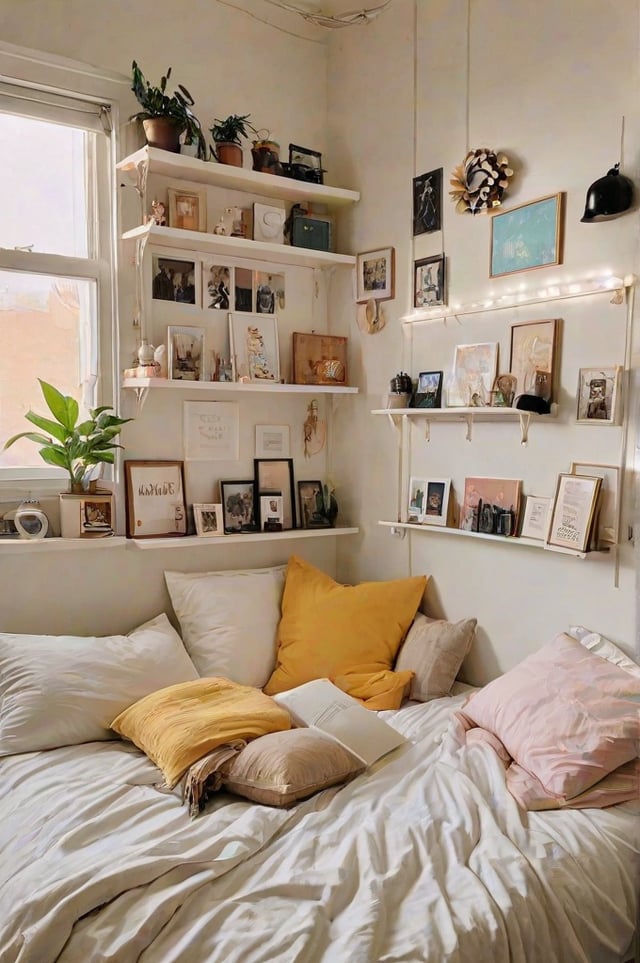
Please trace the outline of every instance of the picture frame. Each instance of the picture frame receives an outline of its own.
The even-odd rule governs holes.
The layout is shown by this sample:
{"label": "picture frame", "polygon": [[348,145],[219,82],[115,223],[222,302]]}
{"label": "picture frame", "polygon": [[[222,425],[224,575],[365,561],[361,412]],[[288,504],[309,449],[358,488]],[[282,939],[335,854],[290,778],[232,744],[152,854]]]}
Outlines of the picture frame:
{"label": "picture frame", "polygon": [[285,308],[285,275],[270,272],[256,271],[253,278],[253,289],[255,293],[255,299],[256,313],[267,314],[276,314]]}
{"label": "picture frame", "polygon": [[202,264],[203,307],[208,310],[229,311],[231,306],[231,293],[234,289],[234,268],[227,264],[221,264],[217,261],[208,261]]}
{"label": "picture frame", "polygon": [[253,479],[229,480],[224,479],[219,482],[224,534],[238,534],[253,533],[258,531],[256,516],[255,482]]}
{"label": "picture frame", "polygon": [[578,424],[584,424],[606,426],[618,425],[621,420],[620,388],[623,369],[621,365],[605,366],[579,369],[578,379],[576,420]]}
{"label": "picture frame", "polygon": [[221,536],[225,535],[222,508],[222,503],[193,503],[193,509],[194,521],[197,537],[212,537]]}
{"label": "picture frame", "polygon": [[491,393],[491,406],[496,407],[512,407],[515,400],[517,380],[515,376],[510,373],[499,373],[496,377]]}
{"label": "picture frame", "polygon": [[524,499],[520,536],[541,541],[546,540],[550,513],[553,500],[551,497],[544,496],[526,495]]}
{"label": "picture frame", "polygon": [[451,486],[451,478],[436,479],[426,478],[423,506],[422,524],[429,525],[446,526],[448,521]]}
{"label": "picture frame", "polygon": [[185,190],[180,188],[168,187],[169,215],[169,227],[200,232],[207,232],[207,196],[206,191]]}
{"label": "picture frame", "polygon": [[282,497],[282,530],[296,529],[296,507],[294,495],[294,481],[293,458],[273,458],[261,459],[255,458],[254,463],[254,478],[255,490],[258,496],[270,494],[275,494]]}
{"label": "picture frame", "polygon": [[445,256],[442,254],[421,259],[414,262],[414,307],[418,309],[441,305],[445,304]]}
{"label": "picture frame", "polygon": [[293,358],[293,384],[339,385],[347,386],[347,356],[348,338],[343,336],[335,336],[301,332],[293,332],[292,340]]}
{"label": "picture frame", "polygon": [[415,524],[421,524],[424,516],[424,505],[426,493],[426,479],[423,477],[411,476],[409,487],[407,513],[407,522]]}
{"label": "picture frame", "polygon": [[278,383],[280,379],[280,371],[279,348],[277,319],[275,315],[237,313],[229,313],[229,323],[233,381],[243,380]]}
{"label": "picture frame", "polygon": [[413,178],[413,237],[426,233],[431,233],[441,230],[442,220],[442,190],[443,168],[438,168]]}
{"label": "picture frame", "polygon": [[196,264],[194,260],[183,259],[155,254],[152,257],[152,298],[156,300],[162,300],[191,305],[197,305],[198,294]]}
{"label": "picture frame", "polygon": [[564,204],[564,194],[559,192],[524,203],[507,210],[498,210],[491,214],[490,263],[489,276],[493,278],[535,269],[562,264],[562,224]]}
{"label": "picture frame", "polygon": [[255,457],[259,459],[266,458],[290,458],[290,425],[255,425]]}
{"label": "picture frame", "polygon": [[515,536],[520,513],[522,484],[522,479],[470,476],[465,479],[464,495],[460,514],[459,529],[491,535]]}
{"label": "picture frame", "polygon": [[323,184],[323,178],[324,170],[322,167],[322,156],[321,152],[290,143],[289,146],[289,167],[294,177],[314,183]]}
{"label": "picture frame", "polygon": [[595,548],[605,550],[620,542],[621,496],[621,470],[619,466],[585,462],[572,462],[571,467],[571,474],[592,476],[598,476],[602,478],[597,508]]}
{"label": "picture frame", "polygon": [[205,381],[204,367],[205,355],[205,328],[194,325],[169,325],[167,329],[167,347],[169,379],[184,381]]}
{"label": "picture frame", "polygon": [[237,402],[219,402],[183,401],[183,432],[184,460],[189,461],[236,461],[239,457],[239,408]]}
{"label": "picture frame", "polygon": [[495,342],[455,345],[453,367],[453,380],[464,400],[466,406],[483,406],[488,405],[497,371],[499,344]]}
{"label": "picture frame", "polygon": [[602,482],[602,477],[563,473],[558,476],[547,537],[545,544],[582,553],[588,550],[597,502]]}
{"label": "picture frame", "polygon": [[[509,373],[516,378],[515,391],[516,398],[523,394],[534,394],[538,391],[543,391],[547,401],[552,402],[555,398],[558,374],[560,319],[543,319],[535,321],[518,322],[511,325]],[[549,373],[542,388],[537,377],[538,372],[545,372]]]}
{"label": "picture frame", "polygon": [[358,254],[356,258],[356,302],[365,303],[370,300],[386,300],[393,299],[395,295],[395,248],[388,247]]}
{"label": "picture frame", "polygon": [[283,531],[283,496],[276,492],[263,494],[259,496],[259,506],[260,530],[264,532],[272,532]]}
{"label": "picture frame", "polygon": [[186,508],[184,490],[184,466],[182,461],[168,460],[139,460],[125,459],[124,464],[125,481],[126,535],[130,538],[177,537],[186,535]]}
{"label": "picture frame", "polygon": [[412,406],[416,408],[440,408],[442,399],[443,375],[443,371],[428,371],[419,373],[417,381],[417,385]]}
{"label": "picture frame", "polygon": [[326,507],[324,503],[322,482],[318,480],[298,481],[298,496],[301,525],[302,529],[320,529],[332,527],[332,523],[326,513]]}

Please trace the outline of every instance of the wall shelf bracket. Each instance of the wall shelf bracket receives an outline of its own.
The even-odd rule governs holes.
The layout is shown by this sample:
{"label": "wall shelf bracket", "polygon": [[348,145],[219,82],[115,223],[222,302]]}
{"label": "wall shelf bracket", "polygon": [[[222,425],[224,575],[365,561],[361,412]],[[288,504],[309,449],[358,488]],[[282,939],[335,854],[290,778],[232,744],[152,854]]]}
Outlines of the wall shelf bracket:
{"label": "wall shelf bracket", "polygon": [[527,446],[528,442],[528,434],[531,416],[530,412],[521,412],[519,418],[520,422],[521,446]]}

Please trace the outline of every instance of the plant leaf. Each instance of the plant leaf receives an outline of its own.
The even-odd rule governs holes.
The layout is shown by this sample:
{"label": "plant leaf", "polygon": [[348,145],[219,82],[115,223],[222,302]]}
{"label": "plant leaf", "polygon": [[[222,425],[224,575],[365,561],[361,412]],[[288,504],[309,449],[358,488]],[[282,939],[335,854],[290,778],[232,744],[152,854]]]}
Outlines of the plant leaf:
{"label": "plant leaf", "polygon": [[64,395],[54,387],[41,379],[38,379],[40,383],[42,392],[50,411],[61,425],[70,430],[75,426],[75,422],[77,418],[77,402],[74,402],[76,410],[75,417],[72,417],[74,408],[69,406],[69,401],[74,401]]}
{"label": "plant leaf", "polygon": [[49,437],[32,432],[22,432],[13,436],[5,442],[3,448],[6,449],[12,445],[18,440],[22,438],[26,438],[39,444],[48,446],[52,442]]}
{"label": "plant leaf", "polygon": [[[65,442],[69,434],[67,430],[58,423],[51,420],[30,410],[24,417],[37,427],[41,429],[61,442]],[[45,440],[47,444],[51,442],[51,436]]]}

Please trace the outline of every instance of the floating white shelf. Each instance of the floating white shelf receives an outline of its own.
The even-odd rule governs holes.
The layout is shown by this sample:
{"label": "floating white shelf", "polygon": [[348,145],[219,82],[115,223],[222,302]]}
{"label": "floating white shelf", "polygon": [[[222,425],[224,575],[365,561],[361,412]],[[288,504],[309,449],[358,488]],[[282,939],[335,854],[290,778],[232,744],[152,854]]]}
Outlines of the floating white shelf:
{"label": "floating white shelf", "polygon": [[529,411],[508,407],[491,407],[487,406],[438,408],[389,408],[372,410],[371,414],[387,416],[392,425],[397,428],[399,419],[421,420],[425,422],[425,430],[426,440],[430,438],[429,424],[434,421],[451,422],[464,422],[467,426],[466,438],[470,441],[472,437],[472,427],[475,422],[484,421],[491,422],[500,421],[504,422],[517,421],[520,425],[521,443],[526,444],[528,440],[528,431],[531,420],[537,421],[554,420],[558,413],[558,405],[552,404],[550,414],[542,415]]}
{"label": "floating white shelf", "polygon": [[266,174],[247,169],[202,160],[156,148],[144,147],[117,163],[117,169],[136,177],[138,165],[147,165],[149,172],[173,178],[290,201],[306,201],[313,204],[322,204],[332,207],[357,203],[360,198],[359,192],[328,185],[320,185],[281,176]]}
{"label": "floating white shelf", "polygon": [[140,539],[129,539],[128,544],[137,549],[145,550],[190,548],[199,547],[222,547],[231,543],[242,543],[262,541],[286,541],[294,539],[339,536],[357,534],[360,530],[356,527],[338,527],[336,528],[310,529],[297,529],[280,532],[262,532],[226,535],[213,537],[190,536]]}
{"label": "floating white shelf", "polygon": [[124,536],[112,536],[103,538],[78,539],[56,537],[40,539],[0,538],[0,554],[6,554],[38,553],[56,551],[72,551],[97,549],[101,550],[125,547],[127,540]]}
{"label": "floating white shelf", "polygon": [[436,534],[451,536],[458,536],[492,541],[511,546],[518,546],[544,550],[572,556],[583,559],[590,555],[599,555],[607,553],[596,552],[584,553],[549,545],[539,540],[517,536],[509,537],[469,531],[447,527],[388,521],[379,521],[378,524],[384,527],[419,532],[423,534]]}
{"label": "floating white shelf", "polygon": [[359,392],[358,387],[331,385],[310,385],[284,384],[273,382],[224,382],[173,380],[161,378],[127,378],[122,381],[122,388],[143,389],[150,389],[191,390],[211,392],[250,392],[257,392],[297,394],[354,394]]}

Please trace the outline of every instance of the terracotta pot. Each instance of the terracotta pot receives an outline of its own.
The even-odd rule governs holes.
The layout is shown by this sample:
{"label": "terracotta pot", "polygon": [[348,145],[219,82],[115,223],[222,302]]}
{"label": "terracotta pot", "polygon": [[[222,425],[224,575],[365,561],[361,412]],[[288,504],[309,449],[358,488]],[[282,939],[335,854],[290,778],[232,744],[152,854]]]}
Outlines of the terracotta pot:
{"label": "terracotta pot", "polygon": [[157,117],[159,118],[147,118],[142,120],[144,130],[148,145],[154,147],[178,153],[180,150],[180,145],[179,138],[182,130],[181,126],[169,118]]}
{"label": "terracotta pot", "polygon": [[243,167],[243,155],[241,146],[230,142],[218,142],[216,146],[216,157],[220,163],[232,166]]}

